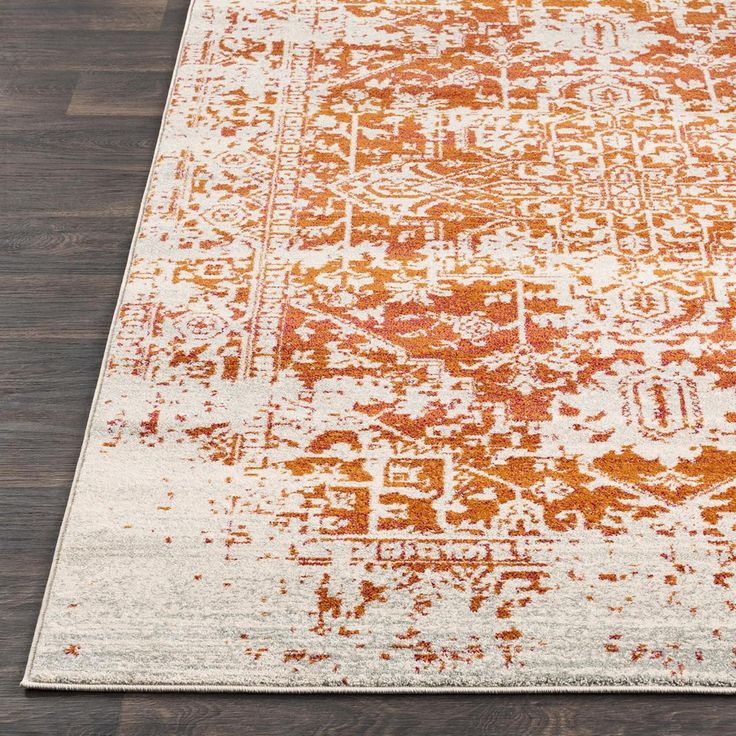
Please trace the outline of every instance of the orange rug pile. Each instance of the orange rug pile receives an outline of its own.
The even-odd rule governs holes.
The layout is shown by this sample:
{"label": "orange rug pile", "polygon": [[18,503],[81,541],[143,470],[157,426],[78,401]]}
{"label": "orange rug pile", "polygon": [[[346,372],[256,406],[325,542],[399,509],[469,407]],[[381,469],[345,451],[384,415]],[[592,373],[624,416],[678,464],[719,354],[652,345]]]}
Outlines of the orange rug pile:
{"label": "orange rug pile", "polygon": [[277,691],[734,690],[736,674],[736,5],[713,0],[194,0],[90,421],[24,684],[41,688]]}

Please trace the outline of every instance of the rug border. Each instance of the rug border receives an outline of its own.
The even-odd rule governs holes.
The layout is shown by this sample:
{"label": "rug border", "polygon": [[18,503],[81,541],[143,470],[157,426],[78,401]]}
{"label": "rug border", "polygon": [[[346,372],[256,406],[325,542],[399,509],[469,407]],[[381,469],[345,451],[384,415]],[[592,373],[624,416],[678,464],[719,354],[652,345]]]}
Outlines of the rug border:
{"label": "rug border", "polygon": [[53,683],[33,682],[25,678],[20,685],[28,689],[86,692],[187,692],[265,694],[323,694],[346,695],[352,694],[383,695],[393,694],[402,695],[455,694],[479,695],[486,694],[607,694],[630,693],[708,695],[736,695],[736,688],[724,686],[657,685],[565,686],[467,686],[395,686],[355,686],[269,686],[184,684],[178,685]]}
{"label": "rug border", "polygon": [[672,685],[508,686],[355,686],[269,686],[185,684],[83,683],[41,682],[32,679],[31,674],[37,647],[46,616],[50,595],[81,471],[87,451],[92,424],[96,411],[122,303],[137,245],[146,205],[149,198],[155,166],[159,154],[184,53],[185,44],[197,0],[189,0],[187,14],[178,49],[159,130],[118,296],[110,327],[75,471],[61,524],[25,670],[20,686],[32,690],[47,690],[85,692],[182,692],[272,694],[401,694],[416,695],[439,694],[551,694],[578,693],[605,694],[628,693],[726,695],[736,695],[736,687],[724,686]]}
{"label": "rug border", "polygon": [[50,686],[33,682],[31,678],[31,671],[35,660],[37,647],[44,624],[53,583],[61,554],[63,543],[81,472],[87,452],[92,425],[96,412],[109,358],[123,300],[138,242],[146,206],[150,194],[156,162],[158,158],[184,53],[185,44],[197,0],[189,0],[186,17],[178,47],[175,64],[172,73],[165,104],[149,170],[123,275],[114,312],[110,325],[96,385],[74,474],[53,555],[23,678],[20,685],[27,688]]}

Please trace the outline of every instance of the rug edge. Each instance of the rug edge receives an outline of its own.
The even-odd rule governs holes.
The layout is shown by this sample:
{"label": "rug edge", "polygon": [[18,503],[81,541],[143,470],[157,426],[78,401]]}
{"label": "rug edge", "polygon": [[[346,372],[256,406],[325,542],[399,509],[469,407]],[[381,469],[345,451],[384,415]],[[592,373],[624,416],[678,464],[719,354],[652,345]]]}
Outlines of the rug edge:
{"label": "rug edge", "polygon": [[391,695],[460,694],[553,694],[578,693],[605,694],[628,693],[712,695],[736,695],[736,687],[723,686],[671,685],[615,685],[507,686],[417,686],[374,686],[370,687],[292,686],[207,685],[203,684],[179,685],[166,684],[152,685],[123,683],[117,684],[55,683],[35,682],[26,675],[19,685],[30,690],[46,690],[86,692],[186,692],[264,694],[334,694],[338,695],[359,694]]}
{"label": "rug edge", "polygon": [[193,10],[197,0],[189,0],[185,19],[168,90],[144,191],[142,197],[115,308],[108,331],[105,347],[78,457],[64,512],[58,534],[35,627],[22,682],[22,687],[42,689],[61,689],[42,685],[29,685],[24,683],[32,682],[31,676],[38,643],[42,632],[51,592],[76,491],[87,450],[93,422],[112,346],[114,333],[133,261],[145,211],[145,207],[151,190],[155,164],[159,154],[178,76],[183,58],[185,43],[193,15]]}

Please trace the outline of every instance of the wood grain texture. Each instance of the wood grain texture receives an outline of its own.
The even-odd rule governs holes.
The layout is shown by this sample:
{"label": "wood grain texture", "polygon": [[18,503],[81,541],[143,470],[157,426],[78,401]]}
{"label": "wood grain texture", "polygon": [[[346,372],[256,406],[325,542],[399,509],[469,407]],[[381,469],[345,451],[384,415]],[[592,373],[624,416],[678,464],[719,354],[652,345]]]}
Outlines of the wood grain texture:
{"label": "wood grain texture", "polygon": [[104,345],[153,151],[167,86],[186,12],[187,0],[5,0],[0,6],[5,48],[0,53],[0,390],[1,585],[0,734],[58,734],[106,736],[196,735],[319,736],[447,736],[451,734],[529,736],[717,736],[736,733],[736,699],[726,697],[629,695],[503,696],[269,696],[170,694],[163,695],[24,692],[19,686],[104,349]]}
{"label": "wood grain texture", "polygon": [[125,72],[121,71],[85,71],[80,73],[79,79],[72,96],[67,112],[71,116],[129,115],[134,116],[159,116],[167,95],[170,72],[144,71]]}
{"label": "wood grain texture", "polygon": [[34,30],[64,29],[76,34],[85,30],[146,31],[154,31],[160,28],[167,6],[167,0],[4,0],[0,7],[0,25],[7,27],[15,25],[19,28]]}
{"label": "wood grain texture", "polygon": [[[28,70],[41,70],[50,67],[59,70],[73,69],[97,72],[106,71],[126,71],[139,70],[143,72],[161,71],[170,72],[171,66],[170,59],[177,49],[179,39],[170,33],[151,31],[130,31],[123,33],[118,31],[102,30],[81,35],[58,29],[28,31],[16,31],[0,49],[0,64]],[[139,50],[137,54],[130,54],[131,44]]]}

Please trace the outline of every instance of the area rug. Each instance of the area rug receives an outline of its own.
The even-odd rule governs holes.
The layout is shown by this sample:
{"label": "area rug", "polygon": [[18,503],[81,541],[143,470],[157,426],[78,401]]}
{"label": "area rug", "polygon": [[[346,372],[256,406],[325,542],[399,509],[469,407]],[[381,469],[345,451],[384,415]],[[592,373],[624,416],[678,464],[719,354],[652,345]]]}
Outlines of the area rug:
{"label": "area rug", "polygon": [[193,0],[155,159],[24,684],[39,688],[281,691],[734,691],[736,674],[736,4],[705,0]]}

